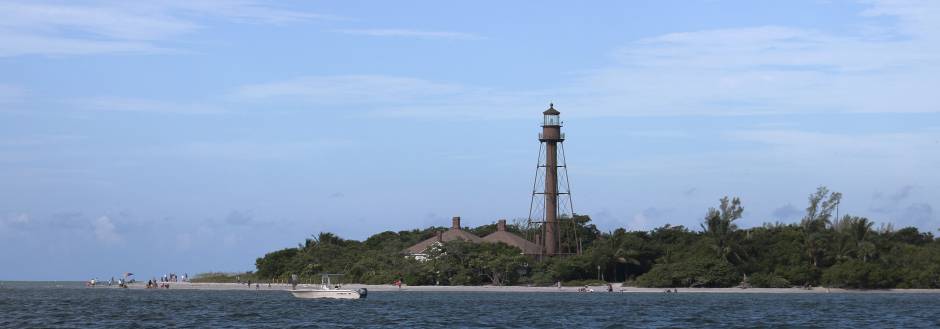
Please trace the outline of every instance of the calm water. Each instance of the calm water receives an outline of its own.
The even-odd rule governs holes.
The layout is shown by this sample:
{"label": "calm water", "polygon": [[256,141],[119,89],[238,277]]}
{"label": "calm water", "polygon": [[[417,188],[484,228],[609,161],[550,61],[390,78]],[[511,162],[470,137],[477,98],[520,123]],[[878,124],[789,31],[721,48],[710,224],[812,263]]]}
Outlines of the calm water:
{"label": "calm water", "polygon": [[282,291],[219,291],[88,289],[77,283],[0,283],[0,328],[42,327],[253,327],[287,328],[294,327],[354,328],[375,327],[503,327],[511,328],[610,327],[823,327],[940,328],[940,294],[686,294],[550,293],[448,293],[370,292],[368,299],[351,301],[299,300]]}

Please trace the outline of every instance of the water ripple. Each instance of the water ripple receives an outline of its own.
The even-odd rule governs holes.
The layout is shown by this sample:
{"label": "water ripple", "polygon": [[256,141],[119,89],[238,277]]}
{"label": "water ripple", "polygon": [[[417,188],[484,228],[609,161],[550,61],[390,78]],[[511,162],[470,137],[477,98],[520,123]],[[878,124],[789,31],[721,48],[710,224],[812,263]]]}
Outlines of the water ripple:
{"label": "water ripple", "polygon": [[378,328],[401,327],[440,328],[535,328],[558,327],[635,328],[715,328],[793,327],[810,328],[940,328],[940,320],[933,315],[940,307],[940,296],[933,294],[633,294],[607,293],[580,294],[570,293],[479,293],[371,292],[366,300],[300,300],[283,291],[237,291],[138,290],[94,288],[63,284],[47,285],[6,283],[0,291],[0,327],[89,328],[182,328],[205,327],[254,328]]}

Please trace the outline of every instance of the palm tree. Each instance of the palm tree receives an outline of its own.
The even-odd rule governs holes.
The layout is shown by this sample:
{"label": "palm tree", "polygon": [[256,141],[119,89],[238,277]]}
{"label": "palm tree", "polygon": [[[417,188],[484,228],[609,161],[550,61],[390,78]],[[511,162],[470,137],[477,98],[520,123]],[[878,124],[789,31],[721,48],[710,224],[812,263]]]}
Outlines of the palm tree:
{"label": "palm tree", "polygon": [[851,217],[849,226],[857,249],[857,254],[863,262],[867,262],[868,257],[874,256],[875,248],[874,244],[868,241],[874,223],[865,218],[857,217]]}
{"label": "palm tree", "polygon": [[634,245],[630,243],[624,229],[618,229],[609,235],[605,235],[609,238],[596,240],[592,248],[592,262],[601,268],[606,273],[612,269],[615,280],[619,278],[619,268],[618,264],[640,265],[640,252],[632,247]]}

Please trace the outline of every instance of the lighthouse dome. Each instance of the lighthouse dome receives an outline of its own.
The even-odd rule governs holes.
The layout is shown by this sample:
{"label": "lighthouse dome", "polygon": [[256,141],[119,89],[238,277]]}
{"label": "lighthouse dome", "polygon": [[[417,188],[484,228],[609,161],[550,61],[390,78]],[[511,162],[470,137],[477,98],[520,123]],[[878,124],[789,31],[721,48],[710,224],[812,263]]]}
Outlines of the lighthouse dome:
{"label": "lighthouse dome", "polygon": [[553,103],[550,103],[550,108],[543,112],[544,115],[558,115],[561,113],[555,109],[554,110]]}

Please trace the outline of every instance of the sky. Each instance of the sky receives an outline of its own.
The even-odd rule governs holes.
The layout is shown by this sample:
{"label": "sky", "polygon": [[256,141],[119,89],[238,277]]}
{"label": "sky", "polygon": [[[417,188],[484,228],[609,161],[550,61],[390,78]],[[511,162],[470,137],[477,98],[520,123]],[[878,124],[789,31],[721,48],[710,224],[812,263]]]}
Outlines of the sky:
{"label": "sky", "polygon": [[698,229],[706,210],[724,196],[741,197],[745,212],[740,227],[800,221],[809,196],[819,185],[844,194],[840,212],[937,233],[940,213],[940,1],[529,1],[335,1],[169,0],[157,1],[0,1],[0,265],[1,280],[78,280],[134,272],[146,277],[169,273],[253,270],[255,259],[271,251],[294,246],[322,230],[358,240],[379,232],[448,225],[455,215],[468,227],[527,217],[538,153],[541,113],[552,101],[561,112],[574,212],[590,215],[601,230],[649,230],[669,223]]}

